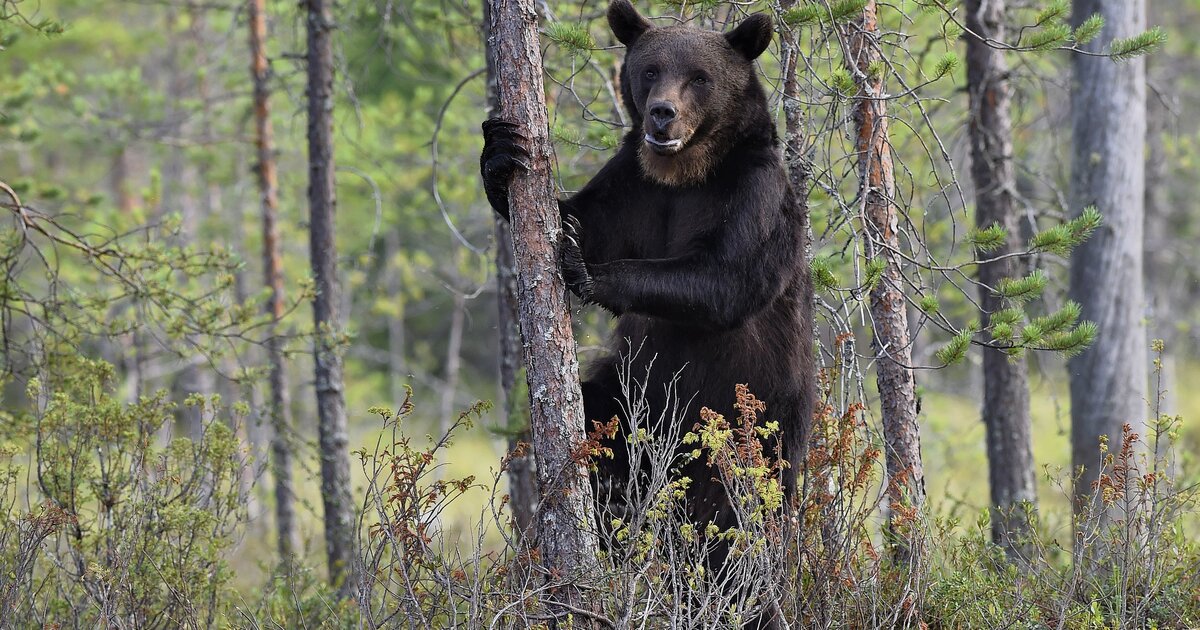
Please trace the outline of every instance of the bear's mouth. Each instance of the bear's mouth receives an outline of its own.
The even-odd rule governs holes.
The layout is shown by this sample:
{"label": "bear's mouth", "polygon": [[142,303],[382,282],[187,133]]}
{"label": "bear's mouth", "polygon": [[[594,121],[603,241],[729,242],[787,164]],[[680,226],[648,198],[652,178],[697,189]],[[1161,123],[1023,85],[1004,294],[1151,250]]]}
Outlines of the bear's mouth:
{"label": "bear's mouth", "polygon": [[644,137],[645,142],[656,154],[665,156],[677,153],[683,148],[684,142],[682,139],[659,140],[654,138],[652,134],[647,133]]}

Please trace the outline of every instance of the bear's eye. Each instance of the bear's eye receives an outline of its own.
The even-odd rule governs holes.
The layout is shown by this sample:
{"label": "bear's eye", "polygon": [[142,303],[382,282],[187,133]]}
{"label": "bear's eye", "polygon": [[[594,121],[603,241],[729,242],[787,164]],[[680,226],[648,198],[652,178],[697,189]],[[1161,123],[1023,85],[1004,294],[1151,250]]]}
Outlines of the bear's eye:
{"label": "bear's eye", "polygon": [[694,85],[701,86],[706,84],[709,82],[705,77],[701,76],[693,79],[692,82]]}
{"label": "bear's eye", "polygon": [[644,74],[645,78],[652,81],[657,78],[657,72],[654,70],[646,70]]}

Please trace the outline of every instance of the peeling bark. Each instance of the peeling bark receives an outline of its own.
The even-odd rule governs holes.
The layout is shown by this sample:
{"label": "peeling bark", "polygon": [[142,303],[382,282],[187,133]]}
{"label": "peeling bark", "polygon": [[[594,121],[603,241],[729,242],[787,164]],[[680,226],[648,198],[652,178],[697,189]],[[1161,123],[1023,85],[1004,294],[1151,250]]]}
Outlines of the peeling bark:
{"label": "peeling bark", "polygon": [[[889,498],[893,506],[904,505],[918,509],[924,504],[925,492],[914,376],[911,366],[911,342],[903,284],[898,233],[899,211],[895,203],[895,186],[883,76],[871,76],[871,66],[882,60],[878,34],[877,3],[873,0],[866,3],[862,15],[844,29],[845,63],[860,88],[860,95],[855,99],[853,116],[857,127],[856,151],[859,164],[863,229],[861,233],[867,259],[884,261],[884,273],[870,292],[870,311],[873,322],[873,347],[876,353],[877,385],[880,397]],[[902,535],[897,539],[896,558],[901,563],[912,562],[915,551],[911,538]],[[897,514],[894,509],[889,517],[894,525]]]}
{"label": "peeling bark", "polygon": [[266,39],[265,0],[248,0],[249,41],[251,57],[257,163],[255,169],[259,185],[262,222],[264,281],[270,292],[266,306],[272,321],[267,330],[267,350],[270,369],[269,378],[270,399],[269,414],[271,429],[271,467],[274,484],[277,548],[282,562],[287,563],[296,553],[298,544],[292,475],[292,450],[290,442],[292,427],[290,394],[282,342],[276,326],[285,313],[284,280],[278,222],[278,188],[272,125],[270,117],[270,68],[266,53]]}

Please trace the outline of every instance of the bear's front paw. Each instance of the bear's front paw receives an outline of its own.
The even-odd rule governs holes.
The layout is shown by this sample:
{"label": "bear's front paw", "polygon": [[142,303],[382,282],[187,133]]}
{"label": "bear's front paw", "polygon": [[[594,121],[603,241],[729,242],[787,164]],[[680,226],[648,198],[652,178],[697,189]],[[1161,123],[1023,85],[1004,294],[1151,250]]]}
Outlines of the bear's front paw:
{"label": "bear's front paw", "polygon": [[507,218],[508,209],[507,204],[508,187],[512,177],[518,169],[528,171],[530,167],[530,154],[525,145],[529,139],[521,132],[521,125],[510,121],[494,118],[484,121],[483,128],[485,143],[480,159],[480,169],[486,194],[495,209]]}
{"label": "bear's front paw", "polygon": [[560,265],[566,286],[583,301],[587,303],[593,302],[594,286],[594,281],[582,254],[582,228],[575,216],[567,215],[563,218],[562,235],[560,242]]}

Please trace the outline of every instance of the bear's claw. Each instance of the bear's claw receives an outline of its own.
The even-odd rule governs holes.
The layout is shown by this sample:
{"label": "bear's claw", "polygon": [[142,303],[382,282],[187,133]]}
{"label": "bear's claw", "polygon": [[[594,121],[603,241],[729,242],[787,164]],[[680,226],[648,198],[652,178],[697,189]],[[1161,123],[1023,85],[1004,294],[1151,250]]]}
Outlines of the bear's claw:
{"label": "bear's claw", "polygon": [[582,254],[582,228],[577,218],[572,215],[565,215],[563,219],[562,234],[560,241],[560,265],[566,286],[585,303],[593,303],[594,281]]}

